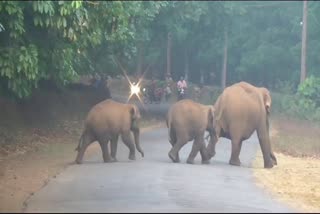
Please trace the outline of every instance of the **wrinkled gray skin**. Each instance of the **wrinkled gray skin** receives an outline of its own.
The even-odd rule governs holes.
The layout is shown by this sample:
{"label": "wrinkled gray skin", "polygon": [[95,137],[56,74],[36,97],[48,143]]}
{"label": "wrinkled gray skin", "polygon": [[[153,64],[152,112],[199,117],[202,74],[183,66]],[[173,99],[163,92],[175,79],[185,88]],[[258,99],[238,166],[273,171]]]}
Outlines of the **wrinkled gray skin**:
{"label": "wrinkled gray skin", "polygon": [[223,137],[231,140],[232,144],[232,150],[229,164],[239,166],[241,163],[239,158],[242,142],[247,139],[256,131],[257,133],[264,161],[264,168],[271,168],[275,165],[277,165],[277,160],[271,148],[269,132],[269,116],[271,105],[271,97],[269,91],[265,88],[259,88],[245,82],[240,82],[224,89],[224,90],[215,103],[214,108],[214,127],[215,133],[213,136],[214,140],[210,140],[207,149],[210,159],[215,155],[215,146],[219,138]]}
{"label": "wrinkled gray skin", "polygon": [[[196,156],[199,150],[202,158],[202,163],[206,164],[209,163],[209,160],[204,141],[204,137],[205,131],[209,131],[210,137],[213,133],[213,106],[208,106],[200,104],[188,99],[184,99],[176,103],[169,109],[166,122],[168,127],[169,141],[171,143],[172,147],[168,154],[170,158],[173,162],[180,162],[179,153],[180,150],[187,142],[194,140],[192,148],[186,163],[193,164]],[[215,138],[211,137],[210,139],[212,140]]]}
{"label": "wrinkled gray skin", "polygon": [[[140,146],[139,138],[140,130],[139,126],[140,114],[139,109],[135,105],[116,102],[110,99],[108,99],[95,105],[89,112],[85,122],[85,127],[80,139],[77,149],[78,153],[75,162],[79,164],[82,163],[83,156],[88,146],[97,140],[101,146],[104,162],[112,162],[116,161],[117,144],[119,136],[121,136],[123,142],[129,149],[129,160],[136,160],[135,151],[135,146],[144,158],[144,153]],[[111,157],[109,151],[109,142],[111,142]],[[135,145],[133,143],[132,134],[133,132]]]}

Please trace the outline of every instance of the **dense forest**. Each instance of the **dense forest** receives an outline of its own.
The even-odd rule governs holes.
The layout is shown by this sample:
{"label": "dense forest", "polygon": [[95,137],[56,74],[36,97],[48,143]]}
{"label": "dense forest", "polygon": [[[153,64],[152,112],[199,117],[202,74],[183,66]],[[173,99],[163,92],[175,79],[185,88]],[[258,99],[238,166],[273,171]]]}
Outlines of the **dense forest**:
{"label": "dense forest", "polygon": [[42,81],[50,81],[61,88],[82,75],[98,73],[112,76],[122,74],[119,63],[131,74],[140,74],[147,69],[157,78],[162,79],[169,73],[175,81],[183,74],[189,82],[209,84],[223,87],[242,80],[267,87],[271,90],[292,93],[299,92],[319,101],[320,83],[319,79],[320,51],[320,3],[313,1],[308,2],[307,31],[307,79],[300,85],[300,77],[303,5],[303,1],[233,1],[73,1],[1,1],[0,6],[0,84],[1,94],[20,98],[29,97]]}

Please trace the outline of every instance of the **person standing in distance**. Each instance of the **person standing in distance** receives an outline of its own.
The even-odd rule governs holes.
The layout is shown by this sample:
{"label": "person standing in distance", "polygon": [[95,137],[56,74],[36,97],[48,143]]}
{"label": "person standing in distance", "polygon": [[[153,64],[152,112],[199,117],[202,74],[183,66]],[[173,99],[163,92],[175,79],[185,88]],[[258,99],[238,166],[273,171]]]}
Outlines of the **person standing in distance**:
{"label": "person standing in distance", "polygon": [[183,76],[181,76],[180,79],[177,84],[178,92],[178,100],[184,99],[185,97],[187,86],[187,84]]}

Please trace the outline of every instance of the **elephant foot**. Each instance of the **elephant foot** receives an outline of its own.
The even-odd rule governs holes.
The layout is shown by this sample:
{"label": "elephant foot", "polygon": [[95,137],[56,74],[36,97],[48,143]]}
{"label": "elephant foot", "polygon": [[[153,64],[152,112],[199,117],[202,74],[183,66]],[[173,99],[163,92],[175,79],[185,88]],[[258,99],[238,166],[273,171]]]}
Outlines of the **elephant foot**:
{"label": "elephant foot", "polygon": [[140,152],[141,156],[144,157],[144,152]]}
{"label": "elephant foot", "polygon": [[210,164],[210,160],[202,160],[202,164]]}
{"label": "elephant foot", "polygon": [[113,159],[109,158],[110,159],[104,159],[105,164],[106,163],[109,163],[114,162]]}
{"label": "elephant foot", "polygon": [[194,160],[188,158],[186,162],[188,164],[194,164]]}
{"label": "elephant foot", "polygon": [[277,159],[276,158],[272,153],[271,157],[273,164],[273,165],[277,165]]}
{"label": "elephant foot", "polygon": [[78,164],[82,164],[82,161],[78,160],[75,160],[75,163]]}
{"label": "elephant foot", "polygon": [[271,162],[267,163],[264,163],[264,168],[273,168],[274,164]]}
{"label": "elephant foot", "polygon": [[112,158],[111,162],[118,162],[117,158],[113,157]]}
{"label": "elephant foot", "polygon": [[129,155],[129,159],[132,160],[136,160],[136,159],[135,155]]}
{"label": "elephant foot", "polygon": [[208,154],[207,157],[208,155],[208,160],[209,160],[213,157],[215,156],[216,152],[210,152],[212,153],[208,153]]}
{"label": "elephant foot", "polygon": [[273,160],[273,165],[277,165],[277,161],[275,160]]}
{"label": "elephant foot", "polygon": [[181,162],[180,161],[178,157],[176,159],[174,156],[170,151],[169,154],[168,154],[170,159],[175,163]]}
{"label": "elephant foot", "polygon": [[229,162],[230,165],[238,166],[242,165],[241,164],[240,160],[232,160],[232,158]]}

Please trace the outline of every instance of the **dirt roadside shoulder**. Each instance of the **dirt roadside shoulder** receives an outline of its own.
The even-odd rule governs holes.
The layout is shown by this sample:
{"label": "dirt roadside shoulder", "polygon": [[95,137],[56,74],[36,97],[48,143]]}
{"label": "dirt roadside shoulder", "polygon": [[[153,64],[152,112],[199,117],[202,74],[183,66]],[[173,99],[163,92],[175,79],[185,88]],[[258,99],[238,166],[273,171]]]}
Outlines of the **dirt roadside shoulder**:
{"label": "dirt roadside shoulder", "polygon": [[[258,149],[256,158],[253,164],[253,171],[256,182],[259,186],[281,201],[291,206],[300,212],[320,212],[320,159],[314,155],[319,147],[319,145],[316,145],[319,141],[312,132],[316,132],[303,124],[285,121],[281,121],[280,125],[277,125],[271,129],[271,141],[276,152],[275,153],[278,161],[278,165],[271,169],[263,169],[263,160],[261,151]],[[313,148],[314,152],[309,148]]]}
{"label": "dirt roadside shoulder", "polygon": [[[55,140],[54,143],[46,143],[41,145],[37,145],[37,150],[23,154],[17,155],[6,160],[0,161],[0,165],[1,169],[0,174],[0,212],[23,212],[27,199],[46,185],[50,180],[52,178],[64,171],[67,167],[73,164],[75,156],[75,149],[78,136],[69,136],[59,140]],[[147,132],[157,128],[164,127],[164,123],[157,121],[152,121],[149,125],[145,124],[146,127],[141,128],[141,133]],[[98,144],[92,144],[86,152],[86,156],[89,157],[94,154],[100,149]]]}

